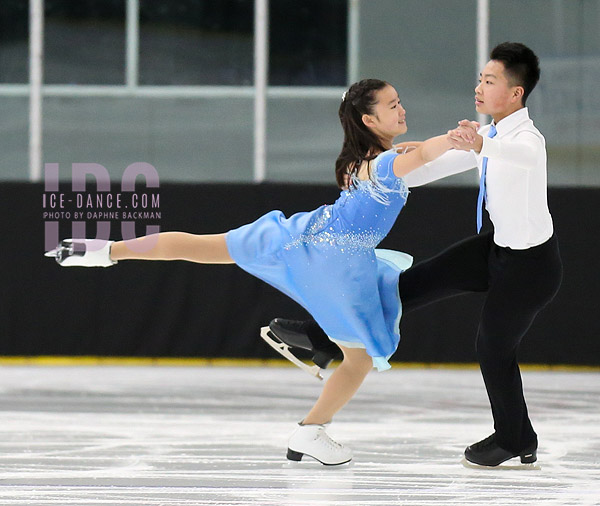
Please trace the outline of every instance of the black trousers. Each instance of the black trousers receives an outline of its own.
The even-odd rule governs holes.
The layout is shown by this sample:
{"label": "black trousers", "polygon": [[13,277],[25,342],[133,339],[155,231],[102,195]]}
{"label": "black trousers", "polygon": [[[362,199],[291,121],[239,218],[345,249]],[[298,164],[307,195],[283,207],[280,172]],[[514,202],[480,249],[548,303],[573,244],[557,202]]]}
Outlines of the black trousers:
{"label": "black trousers", "polygon": [[552,300],[558,291],[562,278],[562,266],[557,240],[555,235],[544,244],[525,250],[514,250],[497,246],[493,241],[492,232],[468,238],[453,245],[433,258],[418,263],[400,276],[399,288],[404,312],[408,312],[445,298],[469,292],[487,292],[481,315],[476,344],[477,354],[492,410],[497,443],[504,449],[517,453],[538,440],[529,418],[524,398],[520,371],[517,361],[517,353],[519,345],[538,312]]}

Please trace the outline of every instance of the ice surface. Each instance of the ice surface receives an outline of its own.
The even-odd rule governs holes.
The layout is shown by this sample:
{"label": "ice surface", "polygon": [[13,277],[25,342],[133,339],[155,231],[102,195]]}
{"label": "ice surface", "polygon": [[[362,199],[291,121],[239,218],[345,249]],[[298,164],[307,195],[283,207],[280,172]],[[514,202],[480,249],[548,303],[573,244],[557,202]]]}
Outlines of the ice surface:
{"label": "ice surface", "polygon": [[0,367],[0,506],[9,505],[289,505],[342,506],[439,505],[600,505],[600,372],[523,372],[528,409],[539,437],[538,469],[469,469],[461,466],[463,447],[492,433],[490,409],[480,374],[477,370],[401,369],[371,374],[355,398],[340,412],[327,432],[354,450],[354,462],[340,467],[325,467],[313,461],[294,463],[285,460],[286,439],[317,397],[323,384],[296,368],[243,367]]}

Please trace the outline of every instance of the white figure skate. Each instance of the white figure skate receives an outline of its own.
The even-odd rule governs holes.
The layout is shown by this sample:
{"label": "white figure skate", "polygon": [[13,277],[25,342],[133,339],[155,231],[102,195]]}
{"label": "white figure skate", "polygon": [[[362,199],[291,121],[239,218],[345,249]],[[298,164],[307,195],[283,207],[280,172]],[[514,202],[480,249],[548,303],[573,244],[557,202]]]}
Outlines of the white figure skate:
{"label": "white figure skate", "polygon": [[46,257],[54,257],[58,264],[64,267],[78,266],[81,267],[109,267],[117,263],[110,258],[110,250],[114,241],[106,241],[95,239],[64,239],[56,248],[45,253]]}
{"label": "white figure skate", "polygon": [[333,440],[325,431],[327,425],[300,425],[292,435],[288,443],[287,460],[300,461],[304,455],[311,457],[316,460],[325,465],[340,465],[349,462],[353,458],[352,450]]}

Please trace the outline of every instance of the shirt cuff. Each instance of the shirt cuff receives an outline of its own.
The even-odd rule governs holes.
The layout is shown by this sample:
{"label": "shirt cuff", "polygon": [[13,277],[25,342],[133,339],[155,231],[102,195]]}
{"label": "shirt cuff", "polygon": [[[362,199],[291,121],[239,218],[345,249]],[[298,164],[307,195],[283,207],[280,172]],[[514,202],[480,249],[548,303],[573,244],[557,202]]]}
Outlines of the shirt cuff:
{"label": "shirt cuff", "polygon": [[483,135],[483,141],[482,148],[479,154],[482,157],[494,158],[500,155],[501,148],[501,144],[498,139],[494,139]]}

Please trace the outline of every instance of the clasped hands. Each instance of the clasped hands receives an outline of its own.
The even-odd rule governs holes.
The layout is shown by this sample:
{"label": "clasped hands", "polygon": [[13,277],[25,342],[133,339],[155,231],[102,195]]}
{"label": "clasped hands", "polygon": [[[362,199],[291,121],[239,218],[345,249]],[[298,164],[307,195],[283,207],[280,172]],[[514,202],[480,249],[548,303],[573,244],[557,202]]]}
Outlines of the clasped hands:
{"label": "clasped hands", "polygon": [[473,150],[478,153],[481,150],[483,142],[483,137],[477,133],[477,131],[481,125],[477,122],[464,119],[458,123],[458,127],[447,132],[448,138],[452,147],[457,150],[463,150],[468,151]]}

